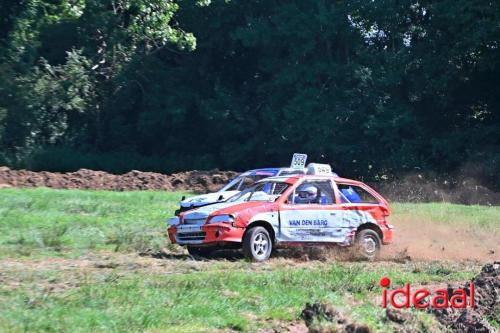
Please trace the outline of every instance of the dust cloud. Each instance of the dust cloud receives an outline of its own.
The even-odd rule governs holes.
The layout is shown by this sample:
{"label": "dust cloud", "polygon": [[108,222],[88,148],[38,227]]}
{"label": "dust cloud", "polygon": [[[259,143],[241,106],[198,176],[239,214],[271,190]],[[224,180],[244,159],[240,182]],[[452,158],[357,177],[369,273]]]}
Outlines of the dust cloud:
{"label": "dust cloud", "polygon": [[395,221],[391,221],[395,228],[394,242],[391,245],[383,247],[382,254],[382,259],[435,260],[475,260],[483,262],[489,262],[500,259],[500,228],[493,230],[475,227],[473,225],[462,222],[442,224],[431,220],[424,221],[410,217],[406,217]]}

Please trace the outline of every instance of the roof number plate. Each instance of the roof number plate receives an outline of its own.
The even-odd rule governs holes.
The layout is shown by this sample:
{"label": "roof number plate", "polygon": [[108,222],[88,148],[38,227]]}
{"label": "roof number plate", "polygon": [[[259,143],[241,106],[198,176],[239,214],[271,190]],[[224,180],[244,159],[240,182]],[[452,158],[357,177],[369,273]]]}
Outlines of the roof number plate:
{"label": "roof number plate", "polygon": [[314,175],[333,175],[330,164],[310,163],[307,168],[307,174]]}
{"label": "roof number plate", "polygon": [[295,169],[304,169],[306,164],[307,158],[307,154],[294,153],[293,156],[291,163],[290,168]]}

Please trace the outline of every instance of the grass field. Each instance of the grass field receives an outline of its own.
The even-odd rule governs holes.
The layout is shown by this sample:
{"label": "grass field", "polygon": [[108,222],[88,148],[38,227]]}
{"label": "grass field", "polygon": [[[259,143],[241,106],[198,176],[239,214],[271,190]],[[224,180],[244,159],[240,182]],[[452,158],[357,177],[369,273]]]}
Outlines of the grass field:
{"label": "grass field", "polygon": [[[476,274],[482,265],[478,261],[412,261],[400,263],[389,260],[373,263],[335,261],[331,258],[319,260],[303,260],[280,255],[263,264],[250,263],[240,258],[231,260],[220,258],[204,261],[193,260],[183,249],[170,245],[164,236],[167,217],[172,214],[182,193],[146,192],[109,192],[41,189],[1,189],[0,198],[0,332],[35,332],[39,331],[76,332],[177,332],[258,331],[265,328],[283,331],[297,321],[306,302],[325,301],[334,305],[358,321],[380,332],[391,331],[392,324],[386,321],[376,299],[380,292],[377,281],[384,275],[390,276],[395,285],[410,281],[414,284],[431,284],[464,280]],[[430,221],[435,225],[455,228],[459,225],[468,230],[489,234],[493,240],[497,239],[500,219],[500,208],[438,204],[394,204],[392,220],[407,223],[415,221]],[[442,329],[431,316],[423,312],[415,312],[415,325],[422,331],[437,331]],[[167,255],[159,259],[138,253],[158,253],[167,247]]]}

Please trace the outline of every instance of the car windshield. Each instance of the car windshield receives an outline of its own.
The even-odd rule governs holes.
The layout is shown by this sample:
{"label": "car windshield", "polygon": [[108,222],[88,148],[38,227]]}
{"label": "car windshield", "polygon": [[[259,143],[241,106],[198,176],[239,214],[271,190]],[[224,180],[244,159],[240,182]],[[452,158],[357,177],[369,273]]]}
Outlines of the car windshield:
{"label": "car windshield", "polygon": [[267,182],[260,182],[236,195],[230,198],[227,202],[252,201],[266,201],[273,202],[282,195],[289,185],[285,182],[269,181]]}
{"label": "car windshield", "polygon": [[258,181],[265,178],[269,177],[271,175],[248,175],[242,174],[234,179],[220,190],[220,192],[229,191],[242,191],[249,188],[253,185]]}

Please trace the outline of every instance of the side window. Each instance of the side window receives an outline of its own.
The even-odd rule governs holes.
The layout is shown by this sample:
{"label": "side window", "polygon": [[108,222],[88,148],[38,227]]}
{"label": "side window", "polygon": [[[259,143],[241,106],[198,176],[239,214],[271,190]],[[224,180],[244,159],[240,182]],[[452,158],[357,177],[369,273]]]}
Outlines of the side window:
{"label": "side window", "polygon": [[238,190],[242,181],[242,177],[240,175],[232,180],[224,187],[224,191],[234,191]]}
{"label": "side window", "polygon": [[243,190],[250,187],[254,184],[256,180],[255,181],[254,177],[248,176],[246,177],[244,177],[238,188],[238,190],[242,191]]}
{"label": "side window", "polygon": [[317,181],[307,181],[298,186],[290,196],[289,195],[288,202],[290,204],[320,204],[329,205],[335,202],[334,197],[335,199],[333,188],[331,182],[328,180],[319,180]]}
{"label": "side window", "polygon": [[340,184],[336,183],[339,190],[340,194],[341,203],[368,203],[379,204],[378,200],[371,194],[367,191],[361,187],[354,185]]}

